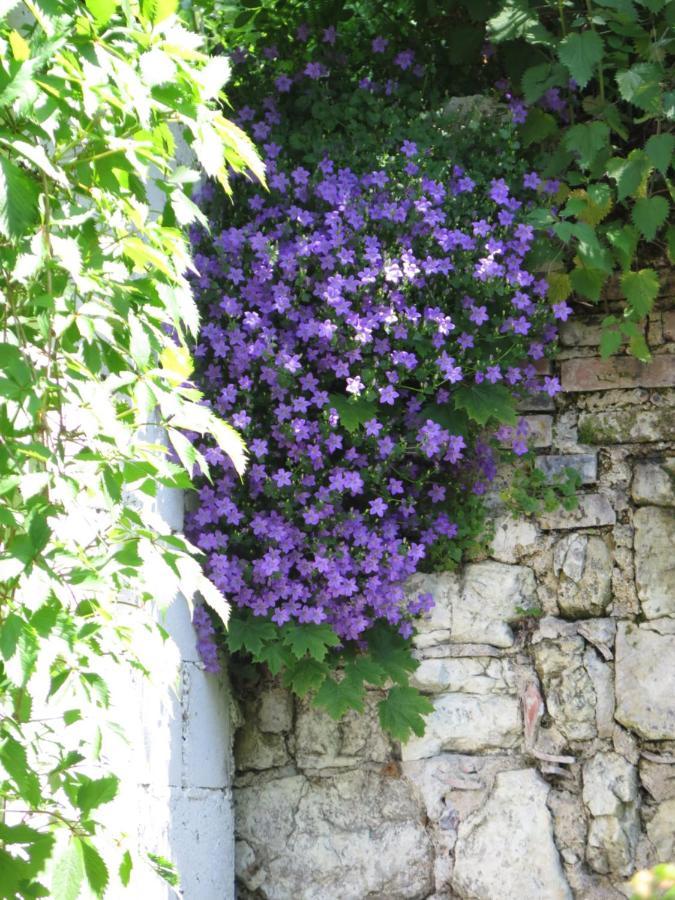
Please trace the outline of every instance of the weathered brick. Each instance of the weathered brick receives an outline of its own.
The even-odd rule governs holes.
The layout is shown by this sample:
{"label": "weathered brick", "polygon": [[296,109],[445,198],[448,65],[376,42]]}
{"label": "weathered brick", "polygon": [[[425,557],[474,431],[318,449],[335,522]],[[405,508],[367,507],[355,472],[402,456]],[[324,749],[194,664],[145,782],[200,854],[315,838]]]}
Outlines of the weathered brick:
{"label": "weathered brick", "polygon": [[550,478],[563,475],[565,468],[574,468],[580,475],[582,484],[591,484],[597,480],[597,453],[581,454],[541,455],[536,457],[535,465]]}
{"label": "weathered brick", "polygon": [[568,511],[561,508],[550,513],[542,514],[539,518],[539,524],[543,530],[563,530],[614,525],[616,521],[616,514],[609,501],[605,495],[597,493],[578,496],[579,504],[577,509]]}
{"label": "weathered brick", "polygon": [[582,443],[594,445],[655,442],[675,439],[675,411],[672,407],[655,410],[635,408],[629,408],[580,414],[578,426],[579,439]]}
{"label": "weathered brick", "polygon": [[560,324],[560,340],[562,345],[568,347],[578,347],[597,346],[599,345],[602,332],[601,319],[583,319],[573,318],[566,322]]}
{"label": "weathered brick", "polygon": [[655,357],[650,363],[643,363],[633,357],[628,356],[622,357],[566,360],[561,363],[561,380],[564,391],[577,392],[639,387],[655,388],[675,386],[675,358],[664,355]]}

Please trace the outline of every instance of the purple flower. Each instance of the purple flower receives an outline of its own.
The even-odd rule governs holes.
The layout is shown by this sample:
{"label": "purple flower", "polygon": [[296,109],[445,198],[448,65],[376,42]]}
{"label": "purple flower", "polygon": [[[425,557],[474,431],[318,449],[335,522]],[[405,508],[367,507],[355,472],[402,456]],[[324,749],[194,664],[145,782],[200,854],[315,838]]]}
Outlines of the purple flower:
{"label": "purple flower", "polygon": [[554,317],[562,321],[566,321],[574,310],[564,301],[552,304],[552,306]]}
{"label": "purple flower", "polygon": [[378,517],[383,517],[387,509],[387,505],[382,498],[376,498],[369,503],[369,510],[371,514]]}
{"label": "purple flower", "polygon": [[372,51],[379,54],[384,53],[389,43],[389,40],[383,37],[377,37],[373,38],[372,45]]}

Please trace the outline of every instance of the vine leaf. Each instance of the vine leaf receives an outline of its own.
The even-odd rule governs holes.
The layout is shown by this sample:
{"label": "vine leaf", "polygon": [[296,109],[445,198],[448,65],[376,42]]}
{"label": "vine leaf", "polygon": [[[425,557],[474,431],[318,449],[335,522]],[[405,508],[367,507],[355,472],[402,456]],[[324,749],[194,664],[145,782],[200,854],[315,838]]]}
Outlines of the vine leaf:
{"label": "vine leaf", "polygon": [[323,708],[335,720],[340,720],[349,709],[353,709],[359,712],[363,712],[364,687],[362,681],[354,677],[346,676],[340,679],[327,676],[321,685],[314,700],[314,705]]}
{"label": "vine leaf", "polygon": [[263,643],[273,641],[277,632],[273,623],[261,617],[249,617],[245,618],[232,617],[229,624],[227,635],[227,641],[230,652],[244,650],[249,652],[254,656],[259,656],[263,650]]}
{"label": "vine leaf", "polygon": [[306,657],[299,660],[285,671],[283,678],[284,684],[300,697],[304,697],[309,691],[318,689],[329,673],[329,668],[327,664],[310,657]]}
{"label": "vine leaf", "polygon": [[484,382],[480,384],[462,385],[453,393],[454,403],[457,408],[465,410],[468,416],[480,425],[484,425],[491,419],[504,424],[515,424],[517,419],[512,396],[505,386]]}
{"label": "vine leaf", "polygon": [[283,633],[284,640],[298,660],[307,654],[319,661],[324,660],[329,646],[336,646],[340,640],[329,625],[294,625],[285,627]]}
{"label": "vine leaf", "polygon": [[430,700],[413,687],[397,685],[391,688],[386,698],[378,704],[379,719],[382,728],[399,741],[406,741],[413,733],[418,736],[423,736],[425,729],[424,716],[432,712],[434,708]]}

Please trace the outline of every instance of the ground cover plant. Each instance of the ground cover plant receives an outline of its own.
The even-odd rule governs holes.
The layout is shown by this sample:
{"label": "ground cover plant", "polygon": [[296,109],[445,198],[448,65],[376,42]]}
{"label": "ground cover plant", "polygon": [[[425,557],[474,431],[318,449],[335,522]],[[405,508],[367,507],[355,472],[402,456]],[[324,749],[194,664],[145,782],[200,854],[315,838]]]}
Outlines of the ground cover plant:
{"label": "ground cover plant", "polygon": [[[207,572],[237,605],[227,633],[228,646],[264,663],[300,696],[314,690],[315,702],[336,717],[363,704],[364,685],[395,681],[380,704],[380,722],[399,739],[421,730],[429,704],[407,682],[414,665],[409,641],[417,618],[434,604],[429,594],[406,595],[403,584],[413,573],[453,567],[486,536],[483,497],[501,460],[527,453],[527,433],[514,408],[522,393],[560,391],[557,379],[537,372],[571,307],[548,300],[548,280],[527,263],[536,238],[532,221],[540,219],[558,185],[542,178],[519,159],[514,127],[498,109],[467,126],[425,89],[425,60],[384,35],[364,36],[329,26],[317,33],[301,23],[288,41],[233,53],[236,119],[259,143],[266,159],[269,192],[235,185],[235,209],[213,197],[207,184],[197,197],[211,228],[193,227],[196,293],[204,321],[198,345],[199,381],[213,407],[242,430],[252,458],[249,474],[243,483],[219,451],[197,444],[215,471],[213,484],[203,484],[190,524],[190,537],[207,555]],[[238,96],[237,77],[247,86]]]}

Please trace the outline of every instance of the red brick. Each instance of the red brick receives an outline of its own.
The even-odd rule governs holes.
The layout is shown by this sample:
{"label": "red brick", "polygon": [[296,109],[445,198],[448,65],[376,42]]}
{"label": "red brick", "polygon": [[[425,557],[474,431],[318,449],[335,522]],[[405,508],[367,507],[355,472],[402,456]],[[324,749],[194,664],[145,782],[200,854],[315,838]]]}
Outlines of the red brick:
{"label": "red brick", "polygon": [[593,391],[642,387],[650,388],[657,387],[675,387],[675,356],[664,355],[658,356],[648,363],[642,363],[633,357],[614,357],[609,359],[589,358],[567,360],[561,363],[561,379],[563,390],[571,392]]}

